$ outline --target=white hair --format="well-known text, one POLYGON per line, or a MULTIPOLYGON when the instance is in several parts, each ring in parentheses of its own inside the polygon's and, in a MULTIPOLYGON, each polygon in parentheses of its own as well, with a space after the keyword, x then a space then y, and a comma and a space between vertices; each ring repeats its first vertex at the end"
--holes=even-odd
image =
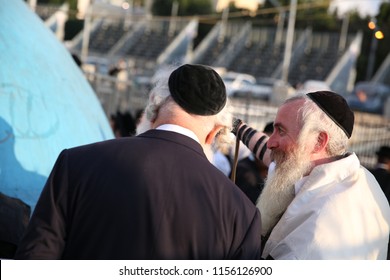
MULTIPOLYGON (((148 121, 153 122, 157 117, 159 110, 165 110, 172 111, 179 107, 183 110, 173 99, 170 92, 168 83, 170 74, 178 67, 172 66, 165 66, 156 72, 153 80, 155 84, 150 93, 148 102, 145 108, 145 116, 148 121), (169 106, 164 106, 168 104, 169 102, 169 106)), ((191 115, 199 119, 203 119, 204 129, 210 129, 218 124, 223 127, 220 132, 217 138, 219 142, 231 142, 231 138, 227 136, 229 135, 231 130, 233 116, 231 112, 232 108, 228 99, 226 104, 222 110, 215 115, 209 116, 200 116, 192 114, 191 115)))
POLYGON ((150 92, 148 102, 146 106, 144 111, 146 119, 153 122, 156 118, 159 110, 162 105, 165 104, 168 99, 171 95, 169 89, 168 82, 170 74, 174 71, 175 68, 171 66, 167 66, 158 70, 153 78, 154 86, 150 92))
POLYGON ((346 151, 348 147, 348 143, 349 139, 343 130, 321 109, 308 97, 304 94, 299 94, 286 100, 284 104, 291 102, 295 100, 304 100, 304 104, 299 110, 299 119, 301 126, 300 138, 304 139, 308 139, 308 136, 314 133, 326 132, 329 136, 329 141, 326 150, 329 156, 336 156, 343 155, 346 151))

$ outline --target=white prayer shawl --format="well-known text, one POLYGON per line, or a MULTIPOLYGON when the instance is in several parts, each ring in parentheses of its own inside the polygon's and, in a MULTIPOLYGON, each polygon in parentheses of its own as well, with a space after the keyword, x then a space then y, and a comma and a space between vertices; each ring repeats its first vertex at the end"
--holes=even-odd
POLYGON ((390 209, 389 204, 379 185, 372 174, 362 167, 356 155, 352 153, 346 157, 331 163, 321 165, 314 168, 310 175, 299 181, 295 186, 296 196, 287 209, 280 220, 274 228, 265 246, 262 257, 265 258, 269 255, 276 259, 313 259, 317 260, 324 259, 332 260, 353 259, 386 259, 389 238, 390 218, 390 209))

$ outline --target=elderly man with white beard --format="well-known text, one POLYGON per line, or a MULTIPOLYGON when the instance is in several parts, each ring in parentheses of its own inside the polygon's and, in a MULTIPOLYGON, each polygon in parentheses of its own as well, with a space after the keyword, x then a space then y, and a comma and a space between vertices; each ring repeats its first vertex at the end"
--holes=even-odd
POLYGON ((378 183, 373 176, 366 168, 362 167, 356 154, 347 151, 348 141, 352 134, 354 122, 354 115, 343 97, 333 92, 325 91, 318 91, 291 97, 282 104, 277 113, 274 123, 274 133, 268 138, 264 133, 257 131, 238 119, 234 121, 232 132, 260 159, 269 166, 269 175, 264 188, 257 201, 257 206, 260 210, 262 221, 262 238, 266 241, 262 255, 263 259, 331 259, 335 260, 348 259, 386 259, 390 224, 390 207, 378 183))

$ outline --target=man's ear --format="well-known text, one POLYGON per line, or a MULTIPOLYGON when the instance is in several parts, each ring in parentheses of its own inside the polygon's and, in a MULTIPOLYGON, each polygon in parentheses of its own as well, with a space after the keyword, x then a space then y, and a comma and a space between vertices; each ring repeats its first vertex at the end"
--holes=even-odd
POLYGON ((214 127, 209 133, 206 137, 206 139, 205 143, 208 144, 212 144, 215 138, 218 133, 222 128, 222 126, 220 125, 216 125, 218 126, 214 126, 214 127))
POLYGON ((325 132, 320 132, 317 138, 317 142, 314 148, 314 152, 316 152, 317 153, 325 150, 329 141, 329 135, 325 132))

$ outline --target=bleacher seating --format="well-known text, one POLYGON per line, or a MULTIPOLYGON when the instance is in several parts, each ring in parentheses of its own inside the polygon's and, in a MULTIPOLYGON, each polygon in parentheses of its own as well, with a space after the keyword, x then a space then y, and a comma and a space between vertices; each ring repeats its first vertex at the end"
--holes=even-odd
POLYGON ((131 32, 132 29, 124 28, 124 21, 118 19, 114 20, 106 19, 101 22, 97 29, 96 29, 91 33, 89 41, 89 48, 91 52, 99 53, 103 54, 107 54, 109 51, 119 40, 126 32, 131 32))
POLYGON ((128 49, 122 48, 121 52, 128 56, 145 58, 146 59, 157 59, 158 55, 171 43, 180 30, 174 30, 173 34, 169 34, 169 22, 163 21, 158 23, 154 24, 150 27, 145 29, 144 32, 135 38, 131 38, 133 42, 128 49))
POLYGON ((215 65, 221 55, 228 50, 229 45, 232 43, 234 36, 238 35, 242 27, 243 24, 229 23, 227 24, 220 24, 220 26, 214 26, 220 28, 216 34, 215 32, 215 37, 211 38, 207 49, 202 55, 202 56, 196 59, 195 63, 210 65, 217 66, 215 67, 220 67, 220 65, 215 65))
MULTIPOLYGON (((136 68, 138 73, 148 71, 156 66, 156 62, 160 54, 162 54, 189 22, 189 20, 175 21, 174 22, 166 19, 156 19, 138 18, 133 21, 127 19, 115 17, 111 18, 108 17, 95 20, 92 25, 89 39, 88 54, 90 58, 97 57, 97 58, 106 57, 111 60, 110 65, 115 64, 117 60, 122 59, 130 61, 133 67, 136 68), (141 69, 146 67, 149 69, 141 69)), ((74 40, 71 50, 74 53, 81 53, 82 43, 83 37, 81 32, 74 40)))
POLYGON ((252 75, 256 77, 271 77, 273 72, 282 60, 283 54, 283 46, 276 48, 271 44, 259 44, 257 41, 257 44, 253 43, 249 46, 245 47, 233 61, 230 68, 232 71, 239 72, 247 73, 252 75))
MULTIPOLYGON (((281 78, 281 67, 285 50, 284 39, 279 43, 275 44, 276 27, 250 27, 248 34, 242 32, 247 24, 240 22, 232 22, 224 23, 220 22, 219 25, 215 25, 215 32, 209 38, 205 49, 190 63, 197 63, 211 65, 217 67, 224 67, 229 71, 247 73, 259 78, 281 78), (239 35, 241 42, 237 40, 239 35)), ((137 19, 137 22, 125 22, 125 18, 101 19, 100 23, 94 25, 90 35, 89 54, 96 55, 107 55, 115 60, 120 59, 131 60, 134 68, 141 68, 147 65, 152 70, 157 64, 157 60, 172 43, 189 21, 183 20, 157 19, 144 17, 137 19)), ((293 85, 304 82, 309 79, 320 80, 325 80, 342 55, 344 50, 339 50, 338 45, 340 33, 317 32, 312 34, 305 44, 305 51, 297 53, 292 56, 288 78, 288 82, 293 85)), ((299 37, 303 34, 303 30, 296 30, 293 42, 293 50, 299 37)), ((286 31, 283 32, 281 39, 286 37, 286 31)), ((79 42, 78 51, 82 50, 79 42)))
POLYGON ((261 28, 252 28, 250 35, 245 44, 245 45, 229 65, 229 70, 236 72, 241 72, 250 74, 256 77, 270 77, 275 69, 279 64, 282 58, 283 52, 283 46, 274 47, 275 29, 261 28))
POLYGON ((218 57, 221 53, 223 53, 229 44, 231 38, 226 38, 222 41, 218 41, 214 44, 208 50, 204 55, 202 59, 201 59, 199 63, 204 64, 212 64, 218 57))
MULTIPOLYGON (((336 33, 323 32, 319 33, 313 33, 309 44, 307 45, 303 54, 295 65, 291 65, 289 73, 289 84, 295 84, 302 83, 307 80, 325 80, 334 66, 341 57, 344 51, 345 50, 339 50, 338 45, 340 38, 340 34, 336 33)), ((350 42, 351 38, 347 41, 350 42)))

